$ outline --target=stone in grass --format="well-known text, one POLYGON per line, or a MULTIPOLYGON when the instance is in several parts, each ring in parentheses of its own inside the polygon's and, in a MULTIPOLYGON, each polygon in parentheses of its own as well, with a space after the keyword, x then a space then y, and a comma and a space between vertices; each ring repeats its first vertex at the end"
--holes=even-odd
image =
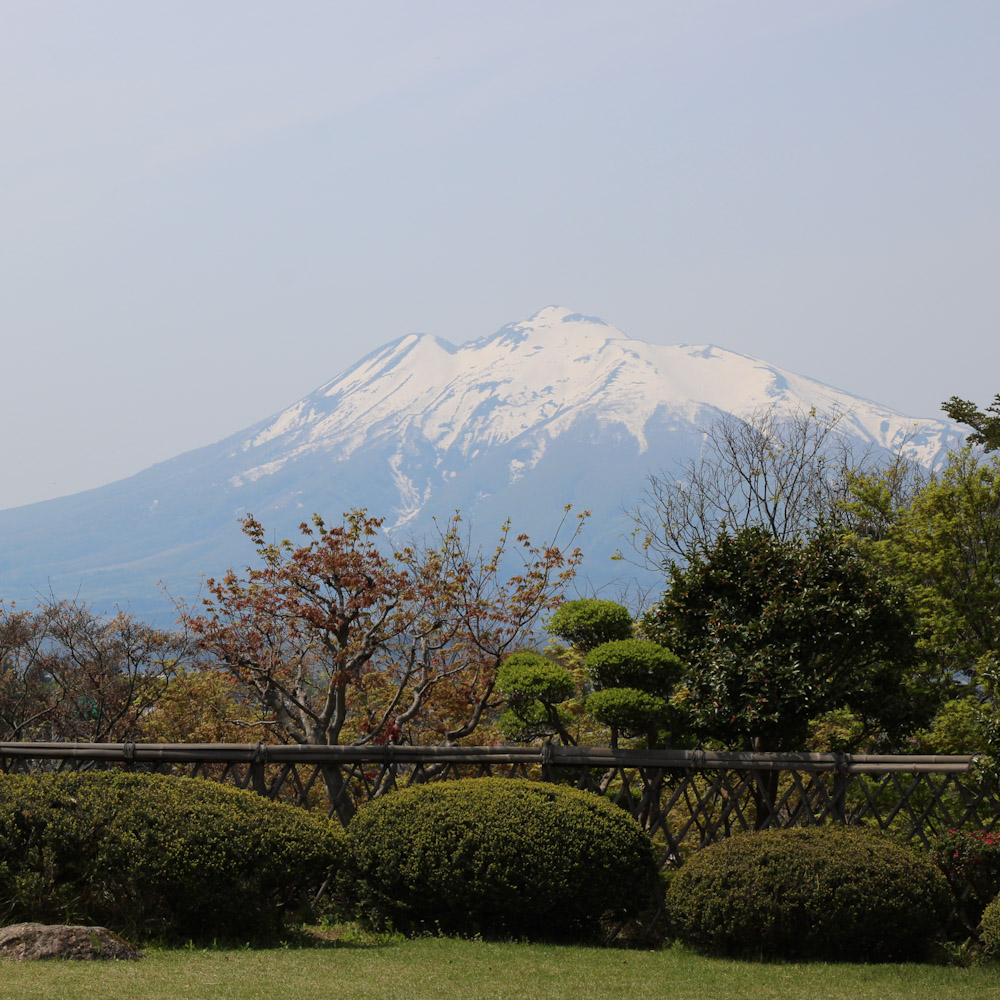
POLYGON ((0 929, 0 956, 21 960, 33 960, 57 958, 84 960, 110 959, 119 960, 141 959, 145 956, 118 935, 101 926, 48 925, 31 922, 12 925, 0 929))

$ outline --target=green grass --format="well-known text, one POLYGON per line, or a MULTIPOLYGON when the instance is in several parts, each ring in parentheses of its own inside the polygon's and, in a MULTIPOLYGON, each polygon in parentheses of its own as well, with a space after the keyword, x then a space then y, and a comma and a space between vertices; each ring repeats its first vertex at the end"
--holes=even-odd
POLYGON ((14 1000, 229 1000, 497 1000, 684 1000, 695 998, 754 1000, 813 997, 825 1000, 947 1000, 952 997, 985 1000, 1000 997, 1000 966, 961 968, 909 964, 885 966, 754 963, 707 959, 676 947, 658 952, 482 942, 435 938, 375 943, 349 938, 322 946, 257 950, 218 950, 150 949, 144 961, 132 963, 41 962, 29 964, 0 959, 0 998, 14 1000))

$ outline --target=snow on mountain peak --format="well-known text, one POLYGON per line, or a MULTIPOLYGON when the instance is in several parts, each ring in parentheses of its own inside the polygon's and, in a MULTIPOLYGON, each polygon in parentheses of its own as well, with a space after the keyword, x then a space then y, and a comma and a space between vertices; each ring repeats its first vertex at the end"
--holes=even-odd
POLYGON ((528 341, 541 345, 554 341, 568 343, 572 341, 581 342, 596 339, 602 341, 608 339, 629 339, 626 335, 601 319, 575 312, 565 307, 553 305, 544 308, 526 320, 508 324, 492 335, 475 342, 521 343, 528 341))
POLYGON ((599 589, 620 572, 610 558, 631 526, 620 509, 640 494, 650 471, 672 470, 699 454, 705 429, 725 413, 741 417, 768 405, 782 412, 843 413, 838 430, 861 444, 896 451, 931 466, 965 437, 954 422, 914 419, 753 358, 710 345, 663 346, 629 339, 612 325, 551 305, 523 321, 457 346, 429 334, 408 334, 379 348, 286 410, 221 442, 175 458, 126 480, 89 493, 6 512, 0 578, 9 597, 27 601, 47 586, 170 615, 159 579, 175 594, 193 594, 199 575, 243 563, 246 541, 235 528, 236 518, 250 510, 274 531, 290 537, 312 510, 335 516, 350 507, 366 506, 404 534, 435 531, 433 518, 458 510, 487 531, 508 519, 536 540, 548 538, 565 504, 594 512, 583 538, 592 585, 599 589))
MULTIPOLYGON (((511 467, 512 480, 539 461, 549 442, 588 419, 593 426, 631 439, 638 455, 648 450, 648 428, 670 422, 703 428, 724 412, 743 417, 763 406, 844 414, 842 429, 871 444, 891 448, 907 443, 910 456, 929 465, 941 447, 940 434, 913 435, 914 422, 898 413, 753 358, 710 345, 663 346, 632 340, 608 323, 553 304, 523 321, 506 325, 492 335, 457 346, 429 334, 409 334, 377 350, 303 400, 256 428, 239 446, 253 464, 230 481, 235 485, 275 473, 291 460, 319 451, 339 461, 380 442, 397 456, 395 468, 402 468, 402 449, 430 451, 442 478, 486 449, 519 443, 519 456, 511 467)), ((426 490, 407 491, 418 507, 426 490)))

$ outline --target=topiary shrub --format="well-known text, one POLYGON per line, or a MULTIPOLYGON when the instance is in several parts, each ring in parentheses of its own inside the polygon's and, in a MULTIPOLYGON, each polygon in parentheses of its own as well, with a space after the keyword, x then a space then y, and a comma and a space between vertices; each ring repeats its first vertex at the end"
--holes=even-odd
POLYGON ((573 696, 575 687, 572 676, 567 669, 534 652, 524 651, 514 653, 503 662, 498 671, 496 685, 497 689, 512 707, 523 707, 537 701, 554 705, 573 696))
POLYGON ((659 882, 651 843, 631 817, 597 795, 547 783, 503 778, 457 780, 412 787, 375 800, 358 812, 348 829, 353 865, 355 907, 359 918, 378 929, 390 925, 409 934, 428 930, 454 934, 559 940, 596 938, 602 918, 637 913, 650 905, 659 882))
POLYGON ((625 607, 615 602, 597 599, 580 599, 566 602, 556 609, 544 626, 547 632, 570 643, 583 653, 609 641, 622 640, 631 637, 633 630, 632 617, 625 607))
POLYGON ((589 679, 597 690, 587 700, 587 711, 596 720, 611 728, 611 747, 617 747, 620 732, 631 736, 646 735, 649 748, 655 747, 665 735, 664 731, 676 728, 677 717, 666 699, 684 668, 679 658, 668 649, 650 640, 628 638, 604 643, 587 653, 584 663, 589 679))
POLYGON ((509 707, 497 720, 499 730, 506 739, 518 742, 557 736, 565 743, 571 742, 568 730, 573 721, 572 715, 560 703, 572 697, 575 692, 573 677, 566 668, 532 651, 519 651, 511 655, 502 663, 497 674, 496 688, 505 699, 509 707))
POLYGON ((656 694, 668 691, 678 679, 683 669, 683 665, 678 657, 668 649, 650 640, 634 639, 625 639, 605 643, 589 652, 584 661, 588 675, 597 688, 633 688, 656 694))
POLYGON ((664 698, 631 688, 610 688, 593 693, 586 701, 587 712, 600 723, 628 735, 642 735, 664 724, 669 717, 670 705, 664 698))
POLYGON ((346 856, 346 835, 333 822, 290 805, 271 802, 255 794, 203 780, 116 772, 0 777, 0 914, 5 922, 89 923, 107 926, 127 936, 208 942, 266 940, 280 932, 286 916, 303 907, 346 856))
POLYGON ((941 874, 925 855, 892 840, 856 829, 829 827, 792 829, 737 836, 704 848, 672 876, 667 892, 667 912, 674 934, 682 941, 708 953, 765 958, 887 961, 919 958, 946 921, 950 906, 948 889, 941 874))
POLYGON ((516 709, 508 709, 502 712, 496 721, 497 728, 505 740, 517 743, 525 743, 540 739, 560 738, 566 743, 565 735, 574 722, 572 714, 562 706, 552 706, 538 702, 516 709))

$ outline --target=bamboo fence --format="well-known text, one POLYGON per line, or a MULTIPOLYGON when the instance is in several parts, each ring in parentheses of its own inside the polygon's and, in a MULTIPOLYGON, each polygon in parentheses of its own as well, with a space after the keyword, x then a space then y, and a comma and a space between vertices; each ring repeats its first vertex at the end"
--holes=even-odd
POLYGON ((254 744, 26 743, 0 743, 0 770, 8 773, 119 768, 134 771, 178 774, 227 782, 275 799, 329 812, 345 825, 364 802, 399 787, 431 781, 492 775, 554 781, 602 794, 629 811, 650 835, 663 867, 680 864, 688 853, 741 831, 834 823, 867 826, 928 846, 936 835, 949 829, 995 830, 1000 824, 1000 800, 995 784, 978 776, 971 756, 936 756, 721 752, 693 750, 619 750, 601 747, 531 746, 315 746, 254 744))

